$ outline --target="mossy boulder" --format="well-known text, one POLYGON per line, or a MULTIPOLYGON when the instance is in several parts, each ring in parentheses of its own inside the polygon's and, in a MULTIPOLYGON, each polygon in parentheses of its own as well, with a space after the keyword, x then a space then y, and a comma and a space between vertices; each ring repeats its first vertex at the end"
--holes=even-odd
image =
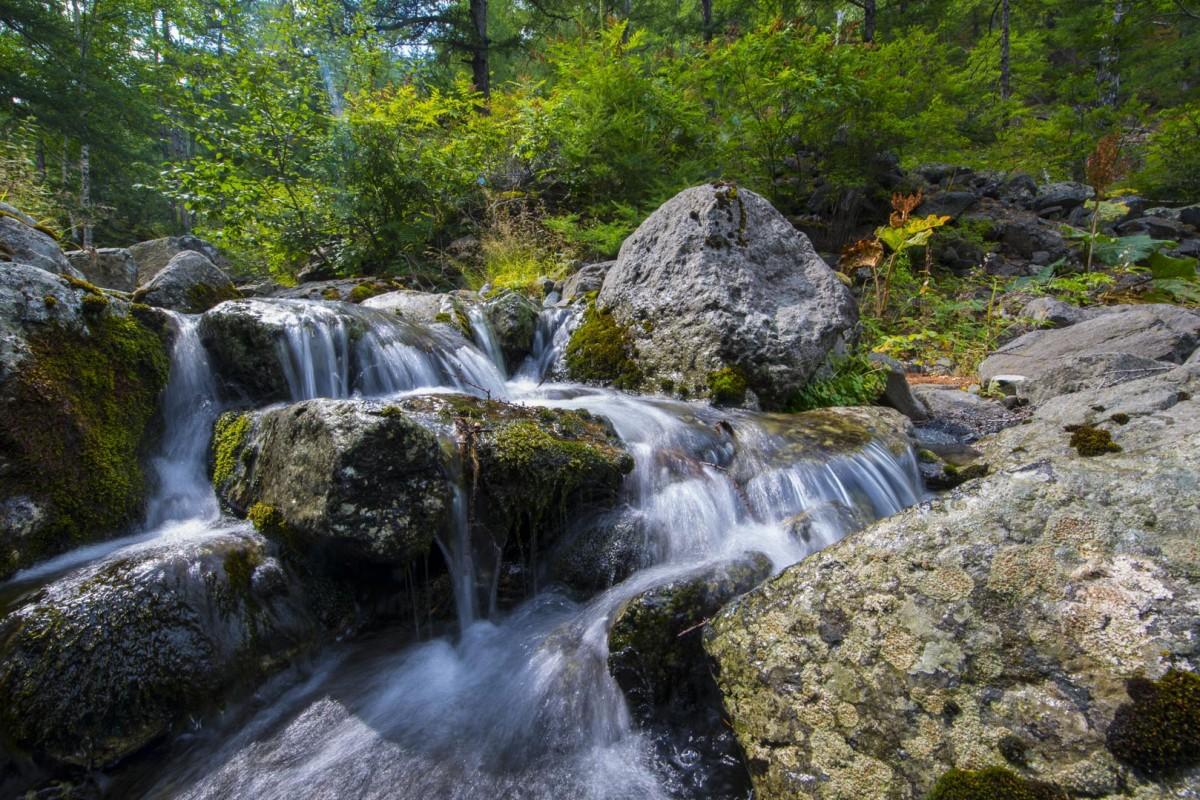
POLYGON ((835 355, 844 354, 857 334, 857 307, 850 292, 801 234, 763 196, 729 183, 717 183, 685 189, 653 213, 622 245, 616 264, 606 273, 595 307, 625 339, 616 348, 633 361, 636 369, 619 369, 617 375, 656 391, 666 382, 692 396, 709 395, 708 375, 727 369, 736 370, 764 408, 780 409, 835 355))
POLYGON ((487 301, 484 307, 484 311, 495 335, 509 369, 513 370, 529 355, 532 349, 541 306, 521 292, 508 290, 487 301))
POLYGON ((0 579, 33 562, 121 532, 142 515, 148 486, 139 461, 152 439, 151 423, 170 368, 164 329, 159 318, 84 283, 24 265, 0 264, 0 449, 0 579))
POLYGON ((306 589, 277 557, 274 548, 260 536, 242 529, 147 548, 88 567, 46 586, 0 621, 0 729, 5 745, 45 762, 95 769, 115 763, 206 712, 216 710, 234 689, 251 687, 259 679, 314 645, 336 622, 320 605, 319 595, 306 589))
POLYGON ((184 313, 199 314, 227 300, 237 299, 241 296, 228 276, 204 254, 186 249, 176 255, 148 282, 141 286, 133 295, 135 301, 184 313))
MULTIPOLYGON (((1156 777, 1135 763, 1190 748, 1190 717, 1166 678, 1163 704, 1139 683, 1200 668, 1200 644, 1195 635, 1195 609, 1200 608, 1200 402, 1200 369, 1179 366, 1173 373, 1054 399, 1033 411, 1028 423, 1003 430, 978 442, 992 471, 942 496, 877 523, 810 557, 730 604, 713 620, 704 644, 719 666, 718 683, 761 799, 924 797, 949 770, 1009 769, 1026 782, 1047 784, 1066 797, 1161 797, 1156 777), (1075 453, 1062 429, 1065 419, 1115 427, 1114 413, 1128 418, 1119 430, 1123 450, 1096 459, 1075 453), (1152 727, 1163 742, 1145 737, 1152 727)), ((1184 760, 1170 778, 1185 786, 1200 773, 1184 760)), ((977 779, 958 776, 954 785, 971 787, 977 779)))
POLYGON ((32 221, 24 215, 8 213, 0 213, 0 263, 9 262, 28 265, 53 273, 82 278, 82 274, 71 265, 55 239, 45 230, 33 224, 28 224, 32 221))
POLYGON ((446 527, 452 492, 440 445, 435 435, 396 408, 361 400, 312 400, 293 405, 242 414, 230 411, 216 422, 212 450, 213 478, 220 499, 236 513, 245 516, 254 508, 273 508, 280 524, 267 527, 266 533, 287 534, 288 543, 307 549, 326 549, 333 556, 401 566, 428 553, 435 536, 446 527))
POLYGON ((594 303, 589 303, 577 328, 573 331, 565 353, 565 365, 570 378, 577 381, 610 385, 623 389, 637 389, 642 383, 644 377, 635 360, 634 340, 628 328, 616 321, 610 313, 597 309, 594 303))

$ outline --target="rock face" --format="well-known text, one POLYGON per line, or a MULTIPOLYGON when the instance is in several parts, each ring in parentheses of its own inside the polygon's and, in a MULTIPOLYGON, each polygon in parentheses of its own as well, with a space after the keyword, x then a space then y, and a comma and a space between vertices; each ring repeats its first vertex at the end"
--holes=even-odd
MULTIPOLYGON (((802 235, 760 195, 731 185, 717 184, 686 189, 653 213, 623 245, 616 265, 608 271, 596 302, 598 312, 609 315, 618 335, 626 338, 642 384, 659 391, 665 385, 709 396, 711 377, 726 370, 739 374, 765 407, 782 407, 826 362, 830 354, 842 351, 854 336, 857 314, 852 296, 802 235)), ((574 336, 588 336, 586 319, 574 336)))
POLYGON ((27 264, 52 273, 81 277, 80 273, 73 268, 55 240, 44 232, 23 222, 18 217, 7 215, 0 215, 0 261, 9 261, 20 264, 27 264))
POLYGON ((134 299, 145 304, 191 314, 203 313, 223 301, 239 298, 240 294, 228 276, 202 253, 188 250, 178 253, 148 282, 135 292, 134 299))
POLYGON ((136 312, 128 304, 32 266, 0 263, 0 441, 0 579, 37 560, 116 533, 140 516, 147 492, 139 461, 169 368, 162 328, 154 315, 136 312))
MULTIPOLYGON (((1200 370, 1186 365, 1161 375, 1055 398, 1036 409, 1030 423, 1008 429, 982 442, 993 474, 964 484, 955 493, 887 519, 798 564, 725 609, 706 633, 706 649, 719 662, 719 683, 760 798, 918 798, 947 770, 1005 766, 1071 797, 1162 797, 1159 787, 1109 750, 1118 709, 1132 702, 1125 681, 1200 667, 1195 621, 1200 604, 1200 562, 1195 545, 1200 525, 1200 370), (1084 457, 1065 426, 1092 426, 1114 440, 1120 451, 1084 457)), ((1196 770, 1172 776, 1181 785, 1195 785, 1196 770)))
POLYGON ((606 261, 587 264, 564 280, 561 301, 562 303, 569 304, 589 293, 599 291, 609 270, 615 265, 616 261, 606 261))
POLYGON ((436 436, 394 407, 357 400, 312 400, 290 406, 246 414, 228 413, 218 421, 213 440, 214 483, 223 502, 243 516, 258 506, 260 516, 271 510, 273 519, 314 546, 359 559, 388 564, 404 564, 428 552, 435 536, 446 526, 452 493, 436 436))
POLYGON ((177 254, 187 251, 197 252, 205 256, 219 268, 224 269, 228 266, 228 262, 216 247, 210 243, 191 235, 160 238, 135 244, 128 248, 137 265, 140 285, 145 285, 155 277, 171 260, 177 254))
POLYGON ((43 760, 93 769, 109 765, 131 754, 185 722, 191 715, 213 710, 230 688, 250 684, 316 642, 324 624, 314 596, 289 575, 263 537, 243 531, 222 533, 181 543, 163 545, 77 572, 40 590, 31 601, 9 614, 0 625, 0 721, 6 743, 43 760))
POLYGON ((67 252, 65 255, 71 266, 83 275, 84 279, 99 287, 124 292, 133 292, 138 286, 138 271, 136 262, 128 249, 122 248, 100 248, 92 250, 78 250, 67 252))
POLYGON ((1130 306, 1077 323, 1064 330, 1041 330, 1028 333, 1003 346, 981 364, 979 372, 982 380, 987 384, 997 375, 1022 375, 1029 379, 1036 378, 1052 366, 1084 356, 1108 353, 1123 353, 1151 360, 1181 363, 1200 345, 1200 316, 1188 310, 1168 305, 1130 306))

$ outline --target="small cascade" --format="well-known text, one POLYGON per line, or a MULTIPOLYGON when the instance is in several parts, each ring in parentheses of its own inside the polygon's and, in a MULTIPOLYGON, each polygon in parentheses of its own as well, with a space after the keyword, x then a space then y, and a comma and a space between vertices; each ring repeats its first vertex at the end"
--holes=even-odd
POLYGON ((531 353, 516 372, 514 380, 540 382, 553 378, 561 371, 561 367, 571 335, 581 320, 581 312, 573 307, 547 306, 540 312, 536 329, 531 353))
POLYGON ((502 375, 507 375, 507 369, 505 359, 490 322, 483 308, 477 305, 472 305, 468 310, 467 314, 471 327, 473 340, 479 349, 486 354, 502 375))

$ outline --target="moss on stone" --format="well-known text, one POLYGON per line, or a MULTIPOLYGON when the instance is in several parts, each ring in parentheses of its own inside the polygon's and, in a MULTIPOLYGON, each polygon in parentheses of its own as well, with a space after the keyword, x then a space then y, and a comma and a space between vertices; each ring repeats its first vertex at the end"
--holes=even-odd
POLYGON ((1058 800, 1067 798, 1066 793, 1052 785, 1024 778, 1009 770, 1001 767, 992 767, 979 770, 967 770, 953 769, 943 774, 927 796, 927 800, 1058 800))
POLYGON ((740 370, 729 366, 707 374, 707 383, 710 397, 714 404, 725 406, 735 406, 740 405, 744 402, 748 384, 744 375, 740 370))
POLYGON ((1130 415, 1122 412, 1118 412, 1110 416, 1110 421, 1122 426, 1127 424, 1131 420, 1130 415))
POLYGON ((606 383, 622 389, 636 389, 642 381, 643 376, 634 359, 633 340, 628 330, 614 319, 609 312, 598 309, 594 303, 590 303, 579 326, 572 335, 566 350, 566 365, 571 378, 582 381, 606 383))
POLYGON ((1110 433, 1106 430, 1098 428, 1092 425, 1085 424, 1068 426, 1066 430, 1071 433, 1069 444, 1083 457, 1092 457, 1114 452, 1121 452, 1122 448, 1113 441, 1110 433))
POLYGON ((349 302, 358 303, 377 295, 387 288, 375 283, 360 283, 351 290, 348 296, 349 302))
POLYGON ((48 308, 54 308, 58 303, 57 297, 47 294, 43 299, 44 304, 48 308))
POLYGON ((245 548, 233 548, 228 551, 223 560, 223 565, 229 585, 236 592, 246 596, 250 593, 252 576, 255 570, 262 562, 262 556, 258 549, 249 546, 245 548))
POLYGON ((8 400, 0 422, 0 444, 13 466, 0 477, 0 496, 28 496, 46 509, 47 521, 35 534, 0 556, 0 576, 47 556, 118 531, 135 520, 143 508, 147 486, 138 460, 146 430, 168 377, 169 363, 163 339, 137 320, 107 308, 86 316, 86 329, 51 325, 28 335, 29 359, 0 388, 0 395, 8 400))
POLYGON ((322 299, 329 301, 341 301, 341 294, 336 287, 331 286, 325 288, 321 293, 322 299))
POLYGON ((243 447, 251 426, 250 416, 245 413, 227 412, 219 417, 214 426, 211 450, 213 463, 212 480, 215 487, 220 487, 233 477, 237 464, 240 452, 243 447))
POLYGON ((101 294, 94 294, 88 293, 83 295, 82 300, 82 308, 85 314, 93 315, 103 313, 107 308, 109 303, 108 298, 101 294))
POLYGON ((240 294, 232 284, 216 285, 205 283, 198 283, 188 288, 187 294, 189 309, 192 313, 202 313, 223 302, 240 298, 240 294))
POLYGON ((269 538, 277 539, 287 537, 287 525, 281 512, 273 506, 262 503, 255 503, 248 509, 246 517, 258 532, 269 538))
POLYGON ((1165 776, 1179 769, 1200 765, 1200 676, 1190 672, 1171 670, 1159 680, 1134 679, 1128 682, 1127 690, 1132 701, 1117 708, 1106 736, 1107 747, 1117 759, 1155 777, 1165 776))

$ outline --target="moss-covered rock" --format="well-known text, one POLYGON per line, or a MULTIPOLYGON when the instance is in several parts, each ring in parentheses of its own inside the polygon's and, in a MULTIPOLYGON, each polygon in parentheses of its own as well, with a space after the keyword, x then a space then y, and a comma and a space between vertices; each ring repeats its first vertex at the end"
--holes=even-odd
POLYGON ((266 539, 242 530, 161 545, 87 568, 46 586, 0 623, 0 725, 4 744, 42 760, 90 768, 104 767, 132 754, 194 717, 215 709, 236 688, 247 688, 320 640, 330 629, 318 599, 278 560, 266 539))
POLYGON ((0 265, 0 404, 0 523, 0 578, 39 559, 118 533, 141 515, 148 487, 138 459, 150 437, 148 428, 168 376, 169 362, 163 330, 126 302, 103 295, 99 290, 22 265, 0 265))
POLYGON ((726 367, 710 373, 706 376, 709 395, 714 404, 726 406, 737 406, 742 404, 745 400, 748 384, 742 372, 734 368, 726 367))
POLYGON ((184 313, 202 313, 224 301, 240 298, 240 294, 228 276, 204 254, 190 250, 185 250, 173 256, 163 269, 134 293, 134 300, 148 305, 170 309, 184 313))
POLYGON ((1049 784, 1024 778, 1007 769, 999 767, 992 767, 980 770, 950 770, 940 778, 925 800, 1066 800, 1066 793, 1049 784))
POLYGON ((507 364, 514 370, 530 353, 532 349, 540 311, 540 306, 526 295, 520 292, 510 290, 503 292, 486 303, 484 310, 507 364))
POLYGON ((1165 776, 1180 769, 1200 765, 1200 678, 1195 673, 1172 670, 1157 681, 1135 678, 1127 682, 1127 691, 1132 701, 1117 708, 1108 730, 1106 740, 1108 748, 1116 758, 1152 776, 1165 776))
POLYGON ((633 340, 628 330, 614 319, 610 313, 598 309, 593 302, 586 309, 579 325, 572 334, 567 347, 565 361, 569 376, 576 381, 610 384, 618 388, 637 389, 642 382, 643 376, 634 359, 633 340))

